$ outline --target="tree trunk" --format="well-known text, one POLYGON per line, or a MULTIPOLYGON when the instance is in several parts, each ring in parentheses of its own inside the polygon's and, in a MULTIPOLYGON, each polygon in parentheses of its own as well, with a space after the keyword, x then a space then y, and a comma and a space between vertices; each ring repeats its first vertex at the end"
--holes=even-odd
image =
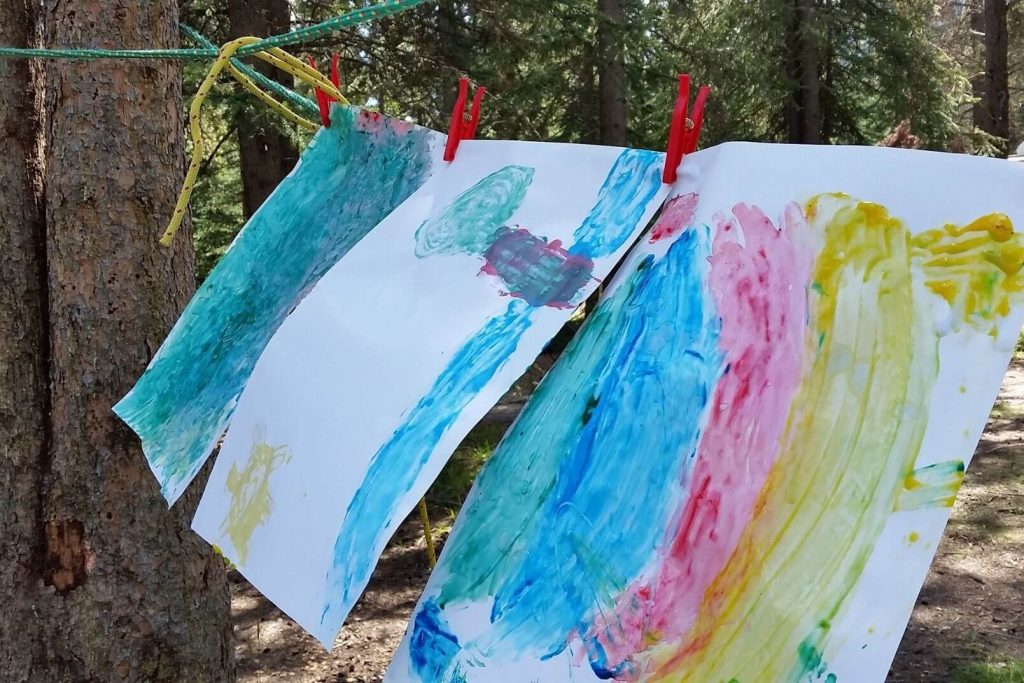
POLYGON ((1009 153, 1008 139, 1010 132, 1010 123, 1007 0, 983 0, 983 9, 972 14, 972 30, 983 34, 984 72, 972 79, 972 90, 977 99, 973 111, 974 124, 986 133, 1004 139, 999 147, 1002 157, 1009 153))
MULTIPOLYGON (((4 554, 0 591, 4 604, 0 625, 0 668, 4 681, 221 681, 234 679, 228 594, 223 561, 187 528, 198 492, 167 511, 133 434, 112 414, 111 406, 128 390, 162 340, 194 288, 192 251, 187 229, 169 251, 156 242, 172 209, 183 170, 180 65, 172 62, 61 61, 48 64, 45 92, 45 223, 40 221, 31 190, 32 157, 13 153, 31 148, 32 112, 15 111, 29 99, 20 67, 4 72, 2 112, 5 132, 0 213, 18 229, 5 231, 0 308, 0 369, 5 383, 3 441, 13 463, 0 478, 0 524, 4 554)), ((177 46, 176 0, 154 0, 139 4, 105 1, 66 0, 46 5, 44 43, 51 45, 167 47, 177 46)), ((3 0, 14 21, 0 15, 3 30, 29 25, 29 0, 3 0)), ((2 36, 3 43, 26 44, 30 33, 2 36)))
POLYGON ((790 94, 785 107, 789 143, 821 144, 823 137, 819 54, 814 0, 795 0, 790 10, 790 20, 787 28, 786 53, 787 76, 790 86, 790 94))
POLYGON ((580 132, 578 142, 584 144, 601 144, 599 100, 596 66, 597 60, 593 44, 584 47, 584 55, 577 74, 578 85, 571 89, 571 98, 566 108, 563 130, 580 132))
MULTIPOLYGON (((986 132, 992 126, 987 109, 987 96, 988 80, 987 71, 980 65, 970 79, 972 94, 974 101, 972 109, 972 122, 976 128, 986 132)), ((984 0, 974 0, 971 6, 970 20, 971 32, 974 36, 982 36, 982 45, 978 45, 977 41, 972 40, 971 45, 975 62, 984 65, 985 59, 985 47, 984 43, 985 29, 985 21, 984 0)))
MULTIPOLYGON (((438 57, 441 63, 457 73, 468 72, 468 63, 467 42, 465 36, 466 26, 464 8, 455 0, 441 0, 437 5, 437 18, 435 43, 438 57)), ((440 129, 447 131, 451 113, 458 96, 454 74, 445 73, 443 84, 441 88, 440 129)), ((466 110, 467 114, 474 93, 470 91, 466 110)))
MULTIPOLYGON (((243 192, 243 213, 247 219, 255 212, 297 163, 298 153, 293 141, 279 128, 283 124, 262 104, 250 99, 238 112, 236 117, 243 192)), ((287 0, 228 0, 227 6, 231 32, 234 37, 249 36, 263 37, 290 31, 290 8, 287 0)), ((260 60, 254 60, 252 65, 262 73, 290 88, 294 87, 293 77, 260 60)))
MULTIPOLYGON (((45 234, 42 216, 41 171, 38 145, 40 126, 36 98, 35 68, 28 60, 0 60, 0 266, 0 397, 0 601, 0 672, 24 672, 39 670, 45 655, 40 636, 44 627, 32 612, 32 597, 38 588, 44 545, 39 499, 48 446, 46 415, 48 411, 45 258, 45 234)), ((35 44, 38 4, 32 0, 0 0, 0 45, 28 46, 35 44)))
POLYGON ((625 24, 625 17, 619 0, 599 0, 598 50, 599 54, 599 107, 600 143, 608 145, 625 146, 627 139, 627 102, 622 30, 625 24))

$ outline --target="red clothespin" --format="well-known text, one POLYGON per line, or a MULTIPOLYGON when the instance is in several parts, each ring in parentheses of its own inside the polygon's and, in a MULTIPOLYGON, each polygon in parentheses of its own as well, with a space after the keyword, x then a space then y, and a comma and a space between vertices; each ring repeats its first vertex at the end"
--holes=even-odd
POLYGON ((461 77, 459 83, 459 93, 454 105, 447 139, 443 159, 448 162, 453 161, 459 144, 462 140, 474 139, 478 125, 481 104, 486 88, 480 86, 476 90, 468 119, 465 114, 465 110, 468 93, 468 81, 467 77, 461 77))
POLYGON ((700 87, 694 104, 694 108, 691 117, 692 127, 688 127, 683 153, 688 154, 696 151, 702 126, 705 105, 710 93, 710 87, 705 85, 700 87))
POLYGON ((341 91, 340 66, 340 55, 337 53, 333 53, 332 56, 330 80, 337 90, 341 91))
POLYGON ((695 151, 700 132, 706 100, 710 92, 709 86, 700 86, 695 102, 692 118, 687 118, 690 86, 690 77, 686 74, 679 74, 677 99, 673 111, 670 127, 663 177, 663 183, 674 183, 677 178, 677 170, 685 154, 695 151))
MULTIPOLYGON (((330 128, 330 104, 337 100, 319 88, 314 88, 315 93, 321 116, 322 126, 330 128)), ((340 55, 335 52, 332 56, 330 80, 335 87, 340 91, 341 87, 340 82, 340 55)), ((307 61, 313 69, 317 69, 316 64, 312 56, 308 56, 307 61)))

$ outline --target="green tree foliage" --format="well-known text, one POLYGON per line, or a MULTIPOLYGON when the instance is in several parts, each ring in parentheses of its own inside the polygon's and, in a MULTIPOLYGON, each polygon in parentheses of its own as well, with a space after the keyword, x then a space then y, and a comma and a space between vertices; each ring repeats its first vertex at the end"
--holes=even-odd
MULTIPOLYGON (((875 145, 904 120, 924 148, 983 151, 970 121, 970 75, 977 48, 964 48, 974 39, 959 20, 965 0, 826 0, 620 0, 626 21, 614 28, 624 51, 629 115, 627 137, 632 146, 663 149, 674 98, 676 73, 687 72, 713 87, 702 138, 705 146, 726 140, 785 141, 793 139, 789 116, 807 100, 808 82, 816 90, 821 142, 875 145), (796 48, 814 57, 810 66, 793 62, 796 48)), ((460 74, 488 87, 479 137, 596 143, 598 139, 598 0, 442 0, 303 48, 325 65, 332 51, 342 56, 343 88, 350 101, 445 131, 460 74)), ((220 254, 240 222, 237 144, 226 139, 217 156, 209 160, 194 205, 200 262, 205 268, 220 254)), ((225 0, 197 0, 185 9, 185 18, 216 42, 227 38, 225 0)), ((228 85, 219 91, 205 124, 211 137, 226 135, 234 107, 258 105, 228 85)), ((294 0, 292 10, 295 26, 316 22, 363 4, 363 0, 294 0)), ((1011 10, 1011 65, 1017 93, 1012 115, 1021 122, 1022 48, 1020 1, 1011 10)), ((189 67, 186 87, 196 88, 202 68, 189 67)))

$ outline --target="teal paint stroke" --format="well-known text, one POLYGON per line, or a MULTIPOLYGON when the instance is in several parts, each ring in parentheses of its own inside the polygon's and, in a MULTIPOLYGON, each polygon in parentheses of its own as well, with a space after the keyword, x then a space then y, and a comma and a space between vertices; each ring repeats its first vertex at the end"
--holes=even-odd
MULTIPOLYGON (((335 544, 333 560, 326 577, 325 600, 318 637, 324 642, 331 642, 368 581, 368 577, 398 522, 403 518, 403 498, 417 482, 442 437, 455 424, 465 407, 484 389, 512 355, 539 307, 515 298, 504 313, 489 320, 479 332, 465 342, 425 396, 373 458, 367 474, 350 504, 335 544)), ((470 253, 482 256, 507 230, 501 223, 510 219, 526 195, 533 173, 522 167, 508 166, 492 174, 455 199, 439 216, 446 217, 443 223, 425 223, 417 233, 417 253, 430 254, 470 253)), ((637 150, 624 150, 616 159, 597 194, 594 206, 573 235, 583 243, 569 248, 569 254, 586 258, 607 256, 621 248, 636 231, 648 207, 661 188, 660 168, 662 154, 637 150)), ((528 277, 560 278, 565 276, 561 269, 534 268, 528 277)))
POLYGON ((479 256, 485 254, 493 239, 494 235, 511 217, 521 204, 533 179, 535 169, 523 166, 509 165, 487 176, 462 193, 437 216, 426 220, 416 232, 415 255, 421 258, 437 254, 451 255, 461 253, 479 256))
POLYGON ((898 511, 909 511, 932 508, 952 507, 953 503, 963 481, 966 465, 962 460, 956 459, 943 461, 915 469, 904 481, 904 490, 901 491, 894 509, 898 511))
MULTIPOLYGON (((590 318, 542 383, 478 478, 413 621, 409 656, 432 664, 416 668, 422 681, 443 681, 443 676, 422 675, 466 664, 485 666, 489 658, 508 660, 529 653, 544 659, 563 651, 573 633, 588 634, 596 616, 614 608, 615 598, 652 558, 688 473, 710 397, 723 370, 718 344, 720 321, 705 286, 710 245, 706 230, 683 233, 661 260, 646 256, 590 318), (445 611, 491 600, 490 625, 455 656, 429 645, 454 639, 455 635, 427 630, 446 624, 445 611), (419 611, 426 610, 434 618, 419 620, 419 611), (636 420, 638 413, 652 418, 636 420)), ((603 679, 623 673, 608 670, 599 641, 589 636, 585 644, 592 668, 603 679)))
POLYGON ((391 211, 424 183, 431 173, 430 140, 443 137, 438 133, 356 108, 335 106, 331 128, 322 129, 301 157, 300 163, 252 218, 196 294, 136 386, 113 409, 137 434, 166 499, 172 504, 195 475, 222 434, 257 361, 273 334, 319 278, 391 211))

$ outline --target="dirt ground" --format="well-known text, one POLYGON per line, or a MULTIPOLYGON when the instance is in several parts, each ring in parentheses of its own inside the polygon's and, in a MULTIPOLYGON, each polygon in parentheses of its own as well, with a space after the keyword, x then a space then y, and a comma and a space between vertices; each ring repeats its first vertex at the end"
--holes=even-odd
MULTIPOLYGON (((1024 658, 1024 362, 1014 361, 953 510, 951 518, 888 678, 891 683, 995 682, 1020 683, 1020 660, 1024 658)), ((419 521, 414 514, 399 530, 379 564, 366 593, 355 608, 330 654, 235 574, 232 585, 239 682, 254 683, 265 681, 370 683, 380 681, 428 575, 427 559, 419 521)), ((442 531, 451 519, 439 519, 442 531)))

